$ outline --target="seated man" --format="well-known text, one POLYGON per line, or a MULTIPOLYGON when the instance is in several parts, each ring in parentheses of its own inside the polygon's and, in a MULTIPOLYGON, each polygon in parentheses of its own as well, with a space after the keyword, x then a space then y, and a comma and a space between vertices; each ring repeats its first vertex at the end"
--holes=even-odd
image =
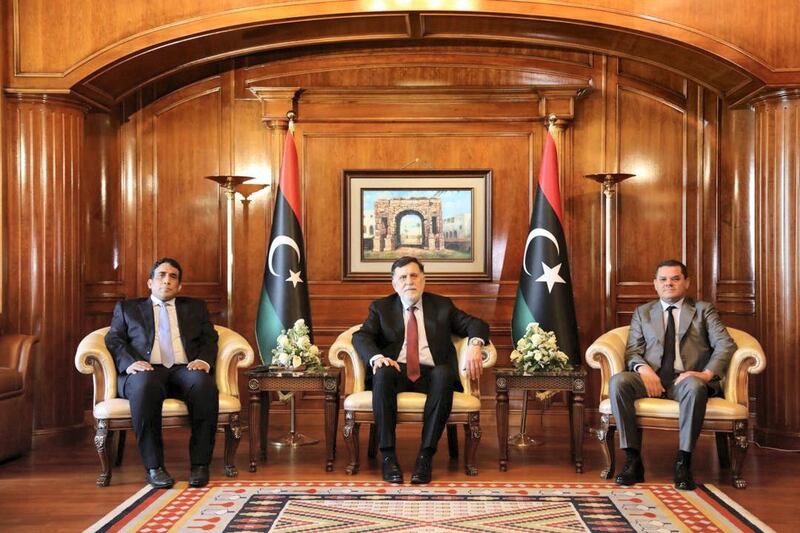
POLYGON ((679 448, 674 468, 675 488, 692 491, 695 487, 691 472, 691 455, 703 424, 708 396, 722 396, 721 378, 725 373, 736 346, 711 303, 686 299, 689 283, 687 267, 677 260, 665 260, 657 266, 653 287, 661 298, 636 308, 633 315, 625 355, 626 372, 617 373, 611 379, 609 393, 613 415, 620 431, 620 445, 626 452, 626 461, 621 472, 616 478, 616 484, 629 485, 644 481, 644 469, 640 454, 640 438, 637 428, 634 402, 638 399, 666 397, 679 402, 679 448))
POLYGON ((186 402, 192 422, 190 445, 191 472, 188 485, 195 487, 205 486, 209 479, 208 466, 212 457, 219 406, 218 390, 211 370, 216 360, 218 335, 210 322, 206 303, 190 298, 176 297, 181 288, 182 270, 178 262, 170 258, 161 258, 153 264, 147 284, 151 292, 149 297, 121 301, 115 307, 110 329, 105 338, 106 345, 114 359, 118 373, 118 390, 120 396, 129 400, 134 430, 146 473, 145 480, 156 488, 170 488, 175 482, 164 467, 161 414, 163 401, 168 397, 178 398, 186 402))
POLYGON ((481 347, 489 340, 489 329, 486 323, 457 309, 449 298, 430 293, 422 294, 425 286, 424 266, 417 258, 406 256, 395 261, 391 267, 393 287, 396 293, 376 301, 370 305, 368 317, 359 331, 353 335, 353 344, 368 369, 367 387, 373 390, 373 408, 379 447, 382 455, 382 474, 385 481, 392 483, 403 483, 403 475, 398 463, 395 448, 396 440, 397 394, 404 391, 427 393, 421 444, 411 480, 414 484, 430 483, 433 456, 451 410, 454 390, 462 391, 456 353, 451 339, 452 335, 470 338, 470 351, 466 370, 470 378, 478 378, 482 371, 481 347))

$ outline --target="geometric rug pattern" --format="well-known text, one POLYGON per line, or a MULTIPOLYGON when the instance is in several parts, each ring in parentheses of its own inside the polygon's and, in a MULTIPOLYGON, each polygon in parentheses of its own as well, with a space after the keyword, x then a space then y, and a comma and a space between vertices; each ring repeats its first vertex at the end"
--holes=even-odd
POLYGON ((361 482, 265 482, 212 481, 206 488, 194 489, 180 482, 171 490, 156 490, 148 485, 86 531, 93 532, 128 532, 161 533, 171 531, 318 533, 406 532, 421 533, 610 532, 768 532, 772 530, 711 485, 704 485, 693 491, 678 491, 670 484, 639 484, 633 487, 619 487, 612 483, 512 483, 440 482, 422 486, 361 482))

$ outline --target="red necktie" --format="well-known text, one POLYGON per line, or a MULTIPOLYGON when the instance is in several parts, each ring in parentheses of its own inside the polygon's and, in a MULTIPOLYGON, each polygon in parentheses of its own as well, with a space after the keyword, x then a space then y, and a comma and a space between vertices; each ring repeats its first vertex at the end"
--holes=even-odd
POLYGON ((406 329, 406 368, 407 376, 410 381, 415 382, 420 376, 419 349, 418 327, 415 315, 415 306, 409 307, 409 316, 406 329))

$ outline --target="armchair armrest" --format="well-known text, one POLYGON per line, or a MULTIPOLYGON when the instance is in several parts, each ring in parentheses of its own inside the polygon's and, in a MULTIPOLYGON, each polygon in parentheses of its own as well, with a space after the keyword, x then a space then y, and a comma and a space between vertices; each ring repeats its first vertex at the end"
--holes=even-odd
POLYGON ((19 334, 6 334, 0 336, 0 367, 4 367, 14 369, 22 375, 23 389, 29 389, 28 378, 29 359, 33 345, 38 341, 38 337, 29 335, 19 334))
POLYGON ((352 391, 344 391, 348 394, 351 394, 365 391, 365 366, 352 343, 352 335, 360 329, 360 325, 356 325, 341 333, 329 349, 328 358, 330 365, 334 367, 347 369, 346 361, 350 360, 352 371, 352 391))
POLYGON ((219 393, 239 397, 238 376, 238 368, 246 368, 252 365, 254 361, 254 351, 245 338, 231 329, 218 325, 214 325, 219 336, 217 360, 215 366, 215 378, 219 393))
POLYGON ((600 400, 607 398, 609 391, 609 383, 611 376, 625 370, 624 357, 628 334, 630 326, 623 326, 610 331, 600 336, 585 352, 585 359, 590 368, 601 369, 601 383, 600 400))
MULTIPOLYGON (((453 335, 452 340, 456 350, 457 355, 459 376, 465 393, 480 398, 480 381, 477 379, 471 380, 467 377, 466 370, 466 360, 469 350, 468 338, 457 337, 453 335)), ((497 353, 494 345, 490 342, 489 344, 482 347, 482 368, 489 368, 495 365, 497 357, 497 353)))
POLYGON ((83 374, 93 374, 93 405, 117 397, 117 373, 114 361, 105 345, 105 336, 110 328, 104 327, 89 333, 80 343, 76 351, 75 362, 76 369, 83 374))
POLYGON ((766 366, 766 358, 760 343, 752 336, 744 331, 732 328, 727 328, 729 333, 737 344, 737 348, 732 357, 726 375, 724 396, 728 400, 748 407, 748 374, 756 374, 762 372, 766 366))

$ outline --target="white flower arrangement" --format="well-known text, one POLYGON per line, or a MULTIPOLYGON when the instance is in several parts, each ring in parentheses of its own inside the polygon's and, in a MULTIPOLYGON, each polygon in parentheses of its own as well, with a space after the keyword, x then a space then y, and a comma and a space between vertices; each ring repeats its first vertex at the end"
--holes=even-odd
POLYGON ((528 323, 524 336, 517 341, 516 350, 511 355, 511 361, 516 369, 526 374, 537 372, 553 371, 566 369, 570 369, 569 358, 566 354, 559 350, 555 333, 543 330, 537 322, 528 323))
POLYGON ((320 352, 318 347, 310 342, 309 330, 303 318, 297 320, 289 330, 282 330, 277 339, 277 347, 272 349, 273 363, 286 368, 297 368, 304 366, 306 370, 313 371, 320 370, 323 366, 319 356, 320 352))

